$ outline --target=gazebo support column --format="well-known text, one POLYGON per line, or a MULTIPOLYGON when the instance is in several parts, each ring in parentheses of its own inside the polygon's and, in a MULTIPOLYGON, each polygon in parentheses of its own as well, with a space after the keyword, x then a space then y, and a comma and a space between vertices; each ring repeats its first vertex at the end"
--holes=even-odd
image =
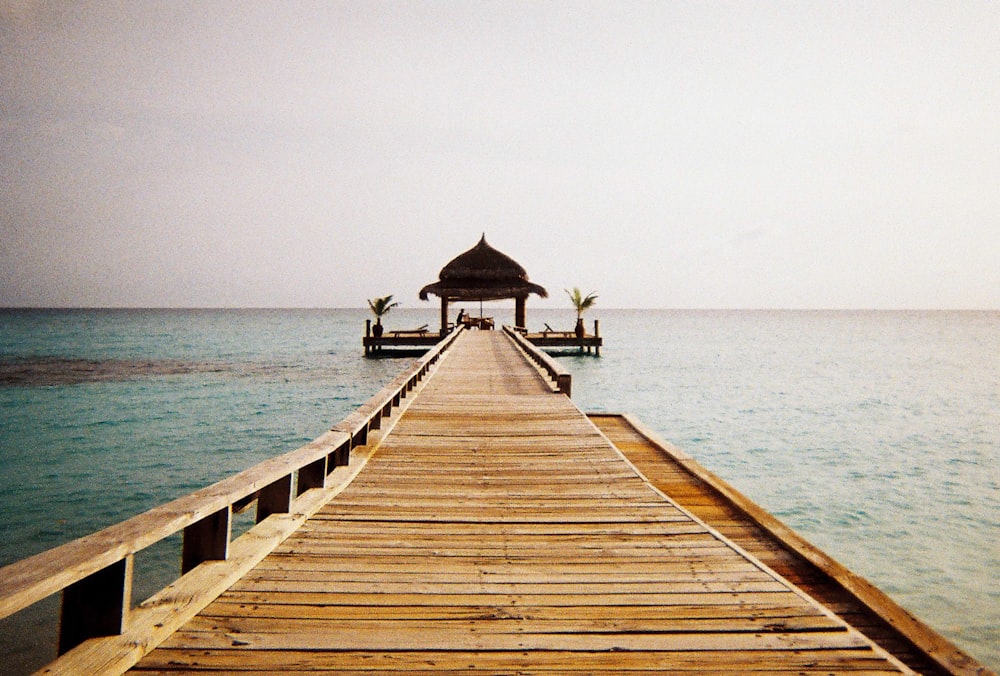
POLYGON ((515 300, 515 327, 526 328, 526 296, 518 296, 515 300))
POLYGON ((440 336, 444 337, 448 331, 448 322, 449 324, 448 314, 449 302, 447 297, 441 297, 441 317, 440 336))

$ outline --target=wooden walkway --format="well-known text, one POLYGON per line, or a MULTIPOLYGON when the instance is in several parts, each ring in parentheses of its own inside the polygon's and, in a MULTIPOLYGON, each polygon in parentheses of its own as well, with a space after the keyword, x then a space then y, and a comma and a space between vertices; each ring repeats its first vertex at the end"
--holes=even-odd
POLYGON ((623 453, 653 484, 687 510, 816 599, 917 672, 924 674, 985 674, 992 673, 903 609, 878 589, 831 558, 679 449, 660 439, 639 421, 627 415, 591 414, 590 418, 623 453))
POLYGON ((402 414, 390 422, 358 475, 267 557, 135 666, 136 673, 383 673, 388 672, 575 673, 654 671, 665 673, 908 673, 906 667, 833 613, 667 497, 648 481, 568 398, 557 393, 502 332, 473 332, 461 335, 402 414))

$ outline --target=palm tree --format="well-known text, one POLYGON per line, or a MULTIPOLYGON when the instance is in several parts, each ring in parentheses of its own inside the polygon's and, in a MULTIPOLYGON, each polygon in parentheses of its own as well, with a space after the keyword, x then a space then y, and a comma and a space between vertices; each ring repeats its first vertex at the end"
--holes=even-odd
POLYGON ((376 317, 376 323, 372 330, 375 337, 380 337, 383 331, 381 323, 381 318, 385 315, 393 308, 398 306, 399 302, 392 302, 393 294, 388 296, 372 299, 368 299, 368 303, 371 310, 376 317))
POLYGON ((567 289, 566 291, 577 313, 577 322, 575 331, 578 337, 583 337, 584 333, 584 329, 582 315, 590 308, 594 305, 598 297, 595 291, 584 296, 578 287, 575 287, 571 290, 567 289))

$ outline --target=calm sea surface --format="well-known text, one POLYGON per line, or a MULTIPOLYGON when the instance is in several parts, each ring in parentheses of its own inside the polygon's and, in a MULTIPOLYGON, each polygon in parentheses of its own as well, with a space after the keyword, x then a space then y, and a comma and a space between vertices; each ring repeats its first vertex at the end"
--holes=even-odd
MULTIPOLYGON (((599 319, 606 344, 601 357, 558 356, 574 375, 574 400, 586 411, 630 412, 704 464, 985 663, 1000 668, 1000 450, 1000 312, 629 311, 597 309, 587 319, 599 319)), ((363 359, 360 342, 366 310, 0 311, 0 566, 127 518, 312 440, 363 402, 413 359, 363 359)), ((56 600, 0 623, 0 665, 38 664, 40 625, 50 621, 56 600)), ((178 565, 172 543, 138 561, 137 595, 153 591, 178 565)), ((437 309, 401 309, 387 316, 389 329, 437 324, 437 309)), ((572 311, 528 310, 529 327, 572 328, 572 311)), ((512 322, 512 308, 486 308, 502 322, 512 322)))

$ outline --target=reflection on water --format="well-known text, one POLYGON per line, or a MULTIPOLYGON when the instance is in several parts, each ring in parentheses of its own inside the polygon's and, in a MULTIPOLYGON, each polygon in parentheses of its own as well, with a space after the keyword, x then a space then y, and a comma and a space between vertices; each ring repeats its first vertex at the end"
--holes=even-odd
POLYGON ((0 361, 0 385, 27 386, 47 386, 130 380, 137 378, 206 372, 222 372, 228 370, 227 365, 208 362, 190 362, 178 360, 95 360, 75 358, 39 357, 35 358, 23 358, 11 361, 0 361))
POLYGON ((295 379, 300 379, 316 375, 316 368, 301 365, 272 363, 238 363, 223 361, 196 361, 173 359, 148 360, 110 359, 98 360, 78 358, 52 357, 30 357, 11 360, 0 360, 0 386, 21 386, 26 387, 68 385, 96 382, 113 382, 155 377, 206 373, 232 376, 295 379))

